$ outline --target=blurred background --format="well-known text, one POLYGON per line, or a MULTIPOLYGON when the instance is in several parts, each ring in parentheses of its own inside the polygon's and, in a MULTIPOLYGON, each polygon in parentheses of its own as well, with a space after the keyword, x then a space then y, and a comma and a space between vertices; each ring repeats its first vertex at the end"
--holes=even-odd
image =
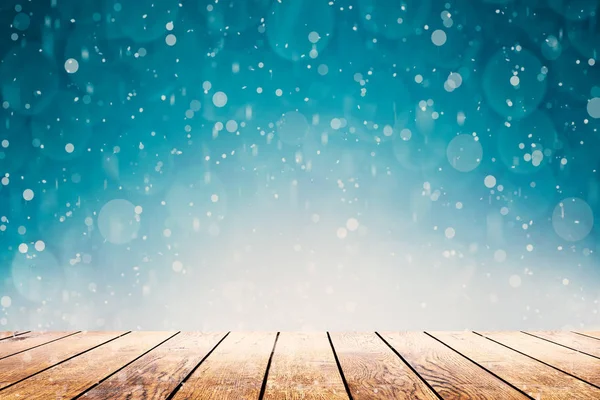
POLYGON ((599 329, 600 265, 598 256, 600 197, 600 60, 599 1, 589 0, 2 0, 0 7, 0 330, 45 329, 359 330, 440 329, 599 329))

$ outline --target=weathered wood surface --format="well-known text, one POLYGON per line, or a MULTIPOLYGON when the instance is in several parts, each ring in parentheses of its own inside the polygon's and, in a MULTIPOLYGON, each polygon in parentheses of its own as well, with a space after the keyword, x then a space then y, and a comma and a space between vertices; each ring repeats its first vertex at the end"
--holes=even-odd
POLYGON ((242 332, 203 333, 197 332, 0 332, 0 399, 128 399, 132 400, 235 399, 279 400, 296 399, 348 400, 379 399, 461 399, 502 400, 544 399, 557 400, 600 399, 600 332, 314 332, 310 333, 242 332))
POLYGON ((575 333, 592 338, 600 340, 600 331, 591 331, 581 332, 577 331, 575 333))
POLYGON ((269 372, 268 374, 264 399, 319 399, 328 400, 349 399, 326 333, 296 333, 284 332, 279 335, 269 372))
MULTIPOLYGON (((172 336, 176 332, 131 332, 115 339, 112 333, 100 334, 96 333, 87 338, 91 347, 99 341, 104 342, 102 346, 96 347, 80 355, 35 375, 23 381, 0 392, 0 399, 51 399, 59 395, 63 398, 72 398, 91 388, 96 384, 172 336)), ((45 353, 40 353, 36 357, 40 362, 45 353)), ((117 398, 112 396, 100 397, 106 399, 117 398)), ((64 343, 65 347, 71 344, 64 343)), ((123 389, 127 389, 126 384, 123 389)))
POLYGON ((77 332, 34 332, 22 335, 10 336, 5 338, 1 343, 0 350, 0 359, 1 359, 41 346, 71 335, 77 334, 77 332))
MULTIPOLYGON (((476 363, 488 371, 521 390, 535 399, 568 400, 582 399, 589 400, 600 398, 600 389, 533 359, 492 341, 486 338, 471 332, 458 333, 454 332, 434 332, 430 334, 437 338, 453 349, 476 363)), ((523 334, 519 332, 513 332, 514 335, 523 334)))
MULTIPOLYGON (((127 332, 93 332, 83 333, 84 332, 64 337, 62 339, 18 353, 0 360, 0 389, 4 389, 9 386, 28 378, 46 369, 57 365, 72 357, 74 357, 116 338, 127 332)), ((49 337, 54 337, 53 333, 48 333, 49 337)), ((3 393, 0 391, 0 398, 3 398, 3 393)))
POLYGON ((558 331, 550 331, 548 332, 540 331, 534 332, 523 332, 526 334, 541 338, 568 348, 600 358, 600 340, 578 334, 574 332, 558 331))
POLYGON ((600 360, 588 355, 562 346, 558 346, 543 339, 517 332, 477 332, 494 341, 526 355, 534 359, 572 375, 588 383, 600 387, 600 360))
POLYGON ((486 371, 472 362, 430 336, 421 332, 394 332, 390 333, 381 333, 382 338, 390 344, 415 370, 420 376, 424 378, 441 397, 447 399, 469 399, 492 400, 503 399, 508 400, 527 399, 528 397, 500 379, 486 371))
POLYGON ((276 333, 230 333, 208 358, 198 367, 175 395, 174 400, 196 399, 233 400, 258 399, 265 374, 269 358, 275 342, 276 333))
MULTIPOLYGON (((217 344, 224 337, 224 333, 204 333, 188 332, 170 336, 170 339, 149 351, 121 370, 85 394, 82 398, 89 399, 129 399, 133 398, 154 399, 164 399, 178 387, 185 378, 217 344)), ((162 340, 167 338, 160 336, 156 338, 162 340)), ((156 340, 148 344, 153 345, 156 340)))
POLYGON ((10 338, 25 334, 26 333, 28 333, 28 331, 25 331, 21 332, 0 332, 0 341, 10 338))
POLYGON ((330 333, 332 343, 354 400, 367 399, 422 399, 433 400, 438 398, 435 394, 418 375, 413 372, 408 365, 403 362, 375 333, 330 333))

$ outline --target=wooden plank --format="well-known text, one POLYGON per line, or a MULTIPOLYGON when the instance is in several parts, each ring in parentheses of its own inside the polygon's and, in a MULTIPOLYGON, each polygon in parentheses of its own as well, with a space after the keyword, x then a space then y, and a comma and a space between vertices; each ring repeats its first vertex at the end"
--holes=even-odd
POLYGON ((590 337, 595 339, 600 340, 600 331, 585 331, 581 332, 579 331, 575 333, 585 336, 590 337))
POLYGON ((600 386, 600 360, 588 355, 558 345, 533 336, 524 334, 520 332, 476 332, 486 337, 542 362, 575 376, 595 386, 600 386))
POLYGON ((86 393, 82 398, 87 399, 109 399, 113 400, 122 399, 165 399, 177 388, 184 379, 220 341, 226 333, 202 333, 188 332, 178 334, 146 354, 86 393))
POLYGON ((568 375, 519 353, 471 332, 432 332, 430 334, 486 369, 534 398, 553 400, 600 399, 600 390, 578 379, 568 375))
MULTIPOLYGON (((72 398, 79 395, 99 382, 161 343, 173 336, 176 332, 131 332, 81 355, 29 378, 0 392, 0 399, 38 399, 65 398, 72 398)), ((149 370, 129 370, 128 375, 143 379, 143 373, 149 370)), ((134 398, 158 398, 156 397, 143 397, 145 386, 137 387, 137 396, 141 392, 143 396, 134 398)), ((126 393, 121 393, 119 398, 133 398, 126 393)), ((112 396, 98 397, 106 400, 117 398, 112 396)), ((123 384, 127 384, 127 376, 120 375, 126 378, 123 384)), ((111 337, 110 335, 103 335, 105 339, 111 337)))
MULTIPOLYGON (((530 398, 525 395, 446 346, 422 332, 395 332, 391 333, 381 333, 382 337, 409 363, 420 376, 426 380, 441 397, 445 399, 514 400, 522 400, 530 398)), ((347 369, 343 368, 345 375, 347 369)))
POLYGON ((8 338, 2 341, 2 345, 0 348, 0 360, 5 358, 25 351, 31 349, 77 334, 79 332, 32 332, 26 334, 8 338))
POLYGON ((331 333, 330 336, 341 367, 354 400, 369 399, 417 399, 438 400, 437 396, 389 347, 374 333, 331 333))
POLYGON ((5 339, 9 339, 9 338, 25 334, 29 332, 30 331, 19 331, 21 332, 15 331, 17 332, 0 332, 0 341, 4 340, 5 339))
POLYGON ((275 342, 276 333, 230 333, 227 337, 193 373, 176 394, 172 400, 197 399, 231 400, 258 399, 265 374, 269 358, 275 342))
POLYGON ((532 332, 526 332, 524 333, 532 335, 584 353, 600 358, 600 340, 577 334, 577 333, 565 331, 536 331, 532 332))
POLYGON ((320 399, 327 400, 342 399, 349 400, 326 333, 285 333, 279 335, 268 376, 265 393, 263 399, 320 399))
POLYGON ((116 338, 127 332, 82 332, 54 342, 48 345, 37 347, 16 355, 0 360, 0 389, 5 388, 45 369, 53 366, 71 357, 116 338))

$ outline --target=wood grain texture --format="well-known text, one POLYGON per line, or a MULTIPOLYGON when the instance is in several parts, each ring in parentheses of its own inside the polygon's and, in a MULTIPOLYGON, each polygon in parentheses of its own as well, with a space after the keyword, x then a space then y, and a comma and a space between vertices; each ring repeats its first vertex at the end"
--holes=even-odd
MULTIPOLYGON (((8 400, 17 399, 54 399, 58 398, 71 399, 83 392, 154 347, 175 334, 175 332, 131 332, 92 350, 23 381, 0 392, 0 398, 8 400)), ((111 396, 99 397, 105 399, 113 399, 118 397, 111 396)), ((144 371, 129 371, 135 374, 142 374, 144 371)), ((152 397, 135 397, 133 398, 148 399, 152 397)), ((124 385, 123 390, 128 389, 124 385)))
POLYGON ((174 396, 173 400, 195 399, 234 400, 258 399, 265 374, 268 361, 275 341, 276 333, 230 333, 227 337, 194 372, 174 396))
POLYGON ((314 399, 331 400, 342 399, 349 400, 326 333, 292 333, 284 332, 279 335, 268 376, 264 400, 296 399, 314 399))
POLYGON ((589 382, 597 382, 600 371, 600 358, 596 358, 600 339, 592 337, 598 332, 483 332, 488 338, 472 332, 434 332, 432 337, 425 333, 385 332, 379 337, 374 333, 333 333, 330 342, 326 333, 282 333, 279 337, 274 333, 229 333, 121 332, 73 332, 32 332, 6 337, 0 341, 0 349, 9 355, 0 360, 0 399, 168 399, 173 400, 196 399, 258 399, 262 393, 262 399, 314 399, 329 400, 348 399, 351 392, 353 400, 374 399, 442 399, 521 400, 526 398, 556 400, 600 399, 600 389, 589 382), (336 354, 347 382, 347 390, 335 358, 336 354))
POLYGON ((2 359, 17 354, 26 350, 30 349, 50 343, 56 340, 62 339, 77 333, 78 332, 32 332, 26 334, 10 337, 2 341, 2 346, 0 346, 0 359, 2 359))
POLYGON ((13 337, 25 334, 29 332, 30 331, 23 331, 19 332, 17 331, 15 332, 0 332, 0 341, 13 337))
POLYGON ((547 400, 557 400, 596 399, 600 398, 600 390, 582 381, 558 371, 557 370, 491 341, 472 332, 457 333, 453 332, 431 332, 430 334, 494 374, 518 388, 532 397, 547 400))
POLYGON ((596 386, 600 386, 600 360, 588 355, 572 350, 533 336, 524 334, 520 332, 476 332, 486 337, 543 362, 575 376, 583 380, 596 386))
POLYGON ((357 400, 368 399, 424 399, 433 400, 438 398, 435 394, 375 333, 330 333, 334 349, 351 392, 353 399, 357 400))
POLYGON ((189 332, 178 334, 138 359, 94 388, 83 395, 82 399, 116 400, 121 399, 166 399, 193 369, 217 344, 224 337, 226 333, 201 333, 189 332))
POLYGON ((441 397, 445 399, 512 400, 521 400, 528 399, 528 397, 449 348, 422 332, 385 332, 380 335, 412 366, 419 375, 428 382, 441 397))
MULTIPOLYGON (((53 366, 69 358, 77 355, 82 352, 116 338, 127 332, 82 332, 75 335, 69 336, 44 346, 40 346, 12 356, 0 360, 0 389, 5 388, 10 385, 22 380, 45 369, 53 366)), ((2 390, 0 392, 0 398, 4 398, 2 390)))
POLYGON ((573 332, 563 331, 534 331, 525 333, 536 336, 573 349, 600 358, 600 340, 581 335, 573 332))

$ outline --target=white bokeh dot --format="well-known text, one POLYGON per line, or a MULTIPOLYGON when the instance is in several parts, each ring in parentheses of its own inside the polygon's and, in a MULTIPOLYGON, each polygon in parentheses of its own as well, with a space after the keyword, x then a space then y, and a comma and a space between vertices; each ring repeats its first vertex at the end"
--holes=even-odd
POLYGON ((226 94, 221 91, 217 91, 213 96, 212 100, 214 105, 219 108, 224 107, 227 103, 228 99, 226 94))
POLYGON ((511 287, 516 288, 520 287, 522 282, 521 277, 518 275, 511 275, 509 279, 509 283, 511 287))
POLYGON ((234 120, 228 120, 225 126, 228 132, 233 133, 235 133, 238 129, 238 123, 234 120))
POLYGON ((350 231, 355 231, 358 229, 359 225, 359 224, 358 220, 354 218, 351 218, 347 220, 346 224, 346 228, 350 231))
POLYGON ((65 61, 64 67, 67 73, 72 74, 76 73, 77 72, 79 68, 79 64, 77 60, 72 58, 69 59, 65 61))
POLYGON ((34 193, 32 189, 25 189, 23 193, 23 198, 27 201, 31 201, 34 197, 34 193))
POLYGON ((534 248, 535 247, 531 244, 528 244, 526 247, 526 248, 528 252, 532 252, 534 248))
POLYGON ((25 243, 21 243, 18 247, 19 252, 24 254, 28 252, 28 245, 25 243))
POLYGON ((308 38, 309 41, 314 44, 316 43, 320 40, 320 36, 317 32, 313 31, 309 33, 308 38))
POLYGON ((177 272, 181 272, 183 269, 183 265, 181 261, 177 260, 172 263, 172 267, 173 271, 177 272))
POLYGON ((165 39, 166 44, 169 46, 173 46, 176 44, 177 40, 176 36, 173 34, 168 34, 165 39))
POLYGON ((44 241, 40 240, 39 240, 37 241, 36 241, 34 246, 36 250, 37 251, 39 252, 44 251, 44 250, 46 246, 44 241))
POLYGON ((489 175, 485 177, 484 182, 485 186, 490 189, 495 187, 497 182, 495 177, 491 175, 489 175))
POLYGON ((12 302, 12 299, 8 296, 2 296, 0 299, 0 306, 4 307, 2 308, 7 308, 11 306, 12 302))
POLYGON ((494 256, 494 260, 497 262, 503 262, 506 260, 507 256, 507 254, 505 250, 499 249, 495 251, 494 256))
POLYGON ((447 39, 447 35, 446 35, 445 31, 438 29, 433 32, 431 36, 431 39, 434 45, 439 46, 441 46, 445 44, 447 39))
POLYGON ((330 125, 332 129, 337 130, 341 128, 342 124, 341 120, 338 118, 334 118, 330 121, 330 125))
POLYGON ((594 98, 590 99, 587 105, 587 111, 591 118, 597 119, 600 118, 600 97, 596 97, 594 98))

